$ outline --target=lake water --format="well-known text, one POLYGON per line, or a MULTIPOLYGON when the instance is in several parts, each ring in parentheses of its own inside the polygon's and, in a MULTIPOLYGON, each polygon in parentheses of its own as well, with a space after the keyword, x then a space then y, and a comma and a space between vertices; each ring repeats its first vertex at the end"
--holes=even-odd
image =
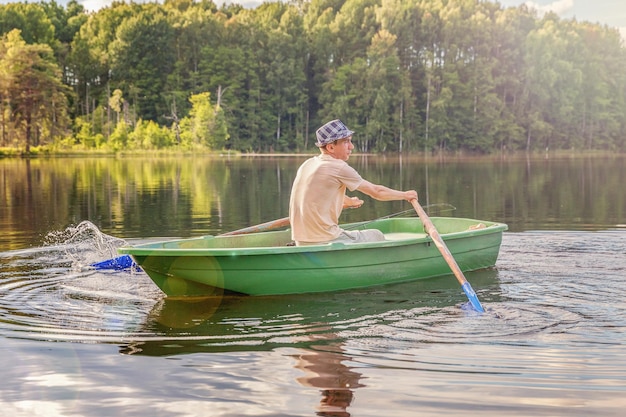
MULTIPOLYGON (((481 315, 468 309, 466 297, 453 276, 362 290, 322 294, 267 297, 227 297, 184 302, 165 298, 143 272, 92 271, 86 265, 115 255, 114 248, 122 241, 135 243, 158 239, 219 233, 287 216, 290 184, 303 157, 212 158, 67 158, 0 161, 0 408, 6 416, 507 416, 622 416, 626 405, 626 273, 626 160, 622 157, 428 161, 409 157, 353 157, 350 162, 369 180, 404 189, 415 188, 430 214, 500 221, 508 224, 496 268, 466 274, 487 312, 481 315)), ((361 221, 398 213, 411 214, 408 202, 374 202, 367 198, 363 208, 346 212, 345 221, 361 221)))

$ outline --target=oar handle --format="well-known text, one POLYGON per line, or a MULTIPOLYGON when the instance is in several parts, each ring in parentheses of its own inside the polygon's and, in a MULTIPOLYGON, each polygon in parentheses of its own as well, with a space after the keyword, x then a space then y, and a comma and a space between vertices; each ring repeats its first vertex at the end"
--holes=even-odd
POLYGON ((480 312, 484 312, 483 308, 470 284, 466 279, 462 271, 432 222, 417 200, 411 200, 411 203, 421 220, 426 232, 431 238, 447 263, 467 296, 473 307, 480 312))

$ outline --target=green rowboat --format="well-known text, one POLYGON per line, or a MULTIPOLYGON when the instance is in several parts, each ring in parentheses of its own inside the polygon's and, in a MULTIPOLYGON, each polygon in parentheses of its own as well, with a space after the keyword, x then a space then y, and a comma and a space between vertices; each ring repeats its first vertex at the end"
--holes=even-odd
MULTIPOLYGON (((451 270, 432 240, 425 232, 421 219, 414 218, 387 218, 361 224, 348 224, 341 227, 352 230, 376 228, 385 233, 386 241, 354 244, 335 243, 300 247, 290 246, 290 230, 226 236, 206 236, 118 248, 119 253, 130 255, 166 295, 171 297, 216 295, 225 291, 250 295, 271 295, 335 291, 409 281, 450 274, 451 270)), ((430 218, 463 272, 495 266, 506 224, 461 218, 435 217, 430 218)))

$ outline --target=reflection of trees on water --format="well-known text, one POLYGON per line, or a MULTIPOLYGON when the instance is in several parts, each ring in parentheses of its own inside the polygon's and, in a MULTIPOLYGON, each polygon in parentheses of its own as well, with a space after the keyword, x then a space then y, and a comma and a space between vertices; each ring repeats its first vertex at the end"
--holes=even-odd
MULTIPOLYGON (((4 220, 0 245, 6 248, 17 248, 40 244, 40 238, 51 232, 88 219, 106 234, 125 238, 178 237, 226 232, 286 216, 291 184, 303 157, 228 158, 223 157, 153 158, 74 158, 0 159, 0 218, 4 220)), ((454 159, 439 163, 415 157, 355 156, 350 163, 366 177, 397 189, 412 188, 418 190, 422 204, 449 203, 458 209, 453 212, 428 212, 432 216, 438 215, 493 220, 509 224, 509 231, 545 229, 592 230, 623 224, 623 209, 626 203, 626 189, 621 182, 626 175, 624 156, 536 159, 454 159)), ((367 200, 362 208, 343 212, 342 222, 366 221, 407 209, 407 202, 382 202, 367 200)))

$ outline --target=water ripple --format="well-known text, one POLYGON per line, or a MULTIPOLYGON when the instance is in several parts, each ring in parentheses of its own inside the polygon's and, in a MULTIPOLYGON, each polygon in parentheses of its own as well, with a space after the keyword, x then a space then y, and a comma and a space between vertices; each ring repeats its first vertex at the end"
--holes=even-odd
POLYGON ((616 253, 626 249, 626 234, 612 234, 609 245, 603 233, 530 233, 506 234, 497 268, 466 274, 487 310, 482 315, 465 308, 467 301, 453 276, 371 289, 339 293, 268 297, 219 297, 184 301, 165 298, 144 273, 95 271, 84 266, 107 255, 87 245, 70 251, 64 243, 26 250, 0 253, 0 334, 18 338, 120 344, 123 352, 160 355, 219 350, 261 350, 279 347, 349 342, 359 354, 374 358, 378 352, 410 350, 416 345, 466 345, 535 346, 547 341, 558 344, 623 346, 626 313, 623 301, 625 260, 616 258, 616 253))
MULTIPOLYGON (((6 336, 47 340, 63 340, 87 342, 105 342, 110 339, 119 340, 131 329, 140 327, 143 314, 153 306, 160 295, 146 275, 129 273, 109 273, 88 268, 89 263, 110 254, 112 249, 93 244, 93 240, 84 239, 78 243, 76 233, 70 233, 75 245, 67 242, 23 250, 0 253, 0 333, 6 336)), ((71 228, 70 232, 76 232, 76 228, 71 228)))

